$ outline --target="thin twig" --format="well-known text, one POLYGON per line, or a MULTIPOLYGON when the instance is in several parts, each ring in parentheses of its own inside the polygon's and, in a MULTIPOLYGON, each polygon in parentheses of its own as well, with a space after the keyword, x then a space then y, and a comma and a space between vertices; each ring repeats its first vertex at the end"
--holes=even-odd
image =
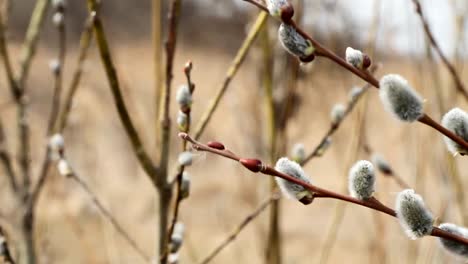
MULTIPOLYGON (((296 23, 292 20, 288 21, 283 21, 283 23, 287 23, 294 28, 298 33, 311 42, 315 49, 314 55, 324 57, 329 59, 348 71, 354 74, 378 89, 380 86, 379 81, 369 71, 360 69, 355 67, 348 63, 342 58, 337 55, 326 47, 321 44, 296 25, 296 23)), ((423 116, 417 121, 431 127, 447 137, 451 139, 460 145, 467 149, 468 149, 468 142, 467 142, 449 130, 445 128, 435 121, 429 116, 427 114, 423 114, 423 116)))
POLYGON ((159 183, 156 176, 157 174, 157 169, 153 164, 152 160, 145 150, 139 135, 132 121, 125 104, 121 91, 116 71, 112 59, 108 43, 104 32, 103 25, 97 11, 97 4, 96 0, 87 0, 89 11, 94 18, 93 21, 93 29, 103 65, 105 69, 110 88, 112 93, 119 117, 124 127, 128 137, 132 145, 134 152, 146 174, 152 179, 153 183, 157 186, 159 183))
POLYGON ((25 81, 28 76, 31 63, 36 51, 37 45, 41 31, 46 15, 49 6, 51 1, 49 0, 38 0, 34 8, 28 28, 23 46, 22 45, 20 60, 20 71, 17 80, 19 87, 24 94, 25 88, 25 81))
POLYGON ((158 139, 159 137, 159 115, 163 81, 162 78, 162 65, 163 61, 162 42, 162 34, 163 30, 162 25, 162 9, 163 1, 159 0, 152 0, 152 28, 154 51, 154 68, 155 80, 154 78, 155 94, 154 102, 155 110, 155 138, 158 139))
POLYGON ((14 194, 17 194, 19 187, 17 182, 15 173, 12 165, 10 153, 8 151, 6 143, 5 132, 3 126, 3 122, 0 118, 0 159, 4 167, 11 188, 14 194))
POLYGON ((73 99, 75 95, 80 83, 83 70, 83 65, 87 57, 92 38, 92 22, 94 18, 90 16, 86 22, 84 30, 81 35, 80 40, 80 44, 79 53, 77 61, 77 65, 73 74, 69 90, 66 94, 62 110, 58 118, 57 123, 56 131, 60 133, 63 131, 67 123, 68 117, 70 113, 73 103, 73 99))
POLYGON ((172 196, 172 187, 168 181, 168 167, 170 150, 171 128, 170 109, 171 89, 173 74, 173 64, 175 55, 177 40, 178 27, 182 3, 181 0, 172 0, 170 6, 168 17, 168 30, 167 38, 165 42, 166 57, 165 72, 165 80, 160 99, 161 99, 159 112, 160 116, 159 119, 160 121, 158 134, 159 136, 159 161, 158 166, 159 172, 158 176, 159 208, 159 247, 160 263, 163 264, 167 263, 166 245, 169 241, 167 232, 170 210, 170 203, 172 196))
POLYGON ((339 121, 335 123, 331 123, 329 128, 318 144, 316 146, 312 152, 306 156, 306 158, 299 164, 302 166, 306 165, 312 159, 317 157, 321 157, 324 153, 324 147, 327 143, 330 138, 339 128, 348 115, 351 113, 359 101, 368 90, 369 90, 370 86, 369 84, 366 84, 360 91, 353 96, 347 105, 343 117, 339 121))
MULTIPOLYGON (((161 260, 165 261, 170 250, 170 244, 171 238, 173 234, 175 226, 178 220, 179 216, 180 205, 183 199, 182 194, 182 184, 183 174, 185 169, 184 165, 178 164, 177 174, 175 178, 175 183, 177 192, 175 198, 175 204, 174 206, 172 220, 167 234, 165 250, 161 260)), ((191 80, 191 71, 193 66, 191 61, 186 63, 184 70, 186 77, 190 93, 193 94, 195 87, 191 80)), ((183 128, 179 128, 179 131, 187 133, 190 131, 191 123, 191 106, 187 109, 179 109, 187 115, 187 125, 183 128)), ((183 140, 181 147, 182 152, 187 150, 187 142, 183 140)))
POLYGON ((98 199, 96 195, 85 181, 74 172, 70 174, 70 178, 76 182, 86 193, 93 203, 102 214, 111 224, 114 228, 127 242, 138 254, 141 257, 148 263, 151 261, 151 258, 140 248, 136 242, 123 227, 119 223, 109 210, 108 211, 99 199, 98 199))
POLYGON ((8 50, 6 39, 6 29, 5 20, 3 16, 2 12, 0 12, 0 54, 2 57, 5 70, 8 80, 11 93, 16 102, 17 101, 18 101, 21 94, 20 90, 16 81, 15 78, 8 50))
MULTIPOLYGON (((253 172, 259 172, 262 174, 278 177, 299 185, 314 193, 314 198, 327 198, 339 200, 358 205, 381 212, 390 216, 397 217, 395 210, 392 209, 386 206, 376 199, 372 198, 367 200, 360 200, 353 197, 337 193, 302 181, 294 177, 278 171, 256 159, 245 159, 238 156, 231 151, 227 149, 222 150, 210 147, 195 140, 185 133, 180 133, 179 135, 182 139, 192 143, 192 146, 195 150, 208 152, 236 161, 240 163, 253 172), (255 162, 255 166, 251 165, 255 162)), ((434 226, 430 236, 434 236, 447 239, 461 243, 468 246, 468 238, 453 234, 434 226)))
POLYGON ((211 101, 208 107, 203 114, 195 129, 194 136, 195 139, 199 139, 204 131, 213 114, 217 108, 219 103, 226 91, 231 81, 234 77, 239 69, 256 37, 265 24, 268 17, 268 14, 262 11, 257 17, 247 36, 246 37, 243 42, 242 45, 238 51, 227 72, 224 80, 211 101))
POLYGON ((201 264, 206 264, 210 262, 225 248, 231 243, 235 240, 240 233, 245 228, 254 220, 265 210, 274 202, 278 200, 280 197, 279 193, 273 193, 268 199, 263 202, 253 211, 245 217, 235 229, 217 246, 213 250, 209 255, 199 262, 201 264))
POLYGON ((448 59, 443 52, 440 46, 436 40, 431 30, 428 22, 425 16, 421 5, 419 0, 412 0, 413 4, 414 2, 416 12, 420 18, 422 24, 426 35, 433 48, 434 48, 439 56, 451 75, 455 84, 457 90, 462 94, 464 98, 468 101, 468 93, 461 79, 454 66, 448 59))

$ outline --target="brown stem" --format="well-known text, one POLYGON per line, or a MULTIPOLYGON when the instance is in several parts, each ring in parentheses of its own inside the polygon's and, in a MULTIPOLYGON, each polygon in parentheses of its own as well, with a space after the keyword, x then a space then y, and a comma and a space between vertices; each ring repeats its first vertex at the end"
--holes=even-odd
MULTIPOLYGON (((335 199, 351 203, 372 209, 394 217, 398 216, 394 210, 386 206, 376 199, 372 198, 367 200, 361 200, 325 189, 319 187, 302 181, 296 178, 278 171, 271 167, 262 163, 260 160, 256 160, 256 167, 249 166, 247 168, 254 172, 259 172, 263 174, 282 178, 283 179, 299 185, 307 189, 313 193, 315 198, 328 198, 335 199)), ((209 146, 202 144, 194 140, 188 135, 184 133, 179 133, 179 137, 192 143, 194 149, 201 151, 204 151, 219 155, 242 163, 245 167, 244 159, 240 158, 232 152, 228 150, 222 150, 210 148, 209 146)), ((443 238, 458 242, 463 244, 468 245, 468 238, 456 235, 442 230, 434 226, 430 235, 443 238)))

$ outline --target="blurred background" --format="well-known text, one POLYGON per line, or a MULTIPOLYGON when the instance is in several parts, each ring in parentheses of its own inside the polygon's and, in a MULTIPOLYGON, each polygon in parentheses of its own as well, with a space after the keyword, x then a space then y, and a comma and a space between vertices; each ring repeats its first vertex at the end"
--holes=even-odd
MULTIPOLYGON (((323 157, 312 160, 304 169, 318 186, 346 193, 347 173, 354 161, 371 158, 362 146, 366 145, 386 158, 398 175, 424 197, 428 206, 438 220, 468 226, 465 189, 468 184, 467 164, 462 157, 451 158, 439 133, 420 124, 402 124, 384 111, 375 89, 371 89, 333 137, 333 143, 323 157)), ((451 77, 429 45, 411 0, 304 0, 301 17, 304 29, 339 55, 344 56, 346 47, 350 46, 370 54, 374 64, 381 65, 375 75, 394 73, 403 75, 425 99, 425 111, 437 121, 453 106, 468 110, 467 103, 456 91, 451 77)), ((135 158, 116 111, 96 47, 93 42, 86 64, 82 82, 76 95, 69 122, 64 134, 67 156, 71 164, 148 255, 154 255, 157 241, 157 195, 135 158)), ((341 208, 335 200, 319 200, 307 206, 282 198, 280 225, 283 236, 283 259, 286 264, 313 263, 463 263, 440 249, 437 240, 431 237, 413 241, 408 239, 395 219, 352 205, 341 208)), ((186 227, 184 246, 181 250, 181 263, 198 263, 269 195, 269 178, 253 174, 230 161, 214 156, 197 154, 194 165, 187 169, 192 176, 191 196, 181 206, 180 217, 186 227)), ((178 111, 175 96, 176 87, 186 82, 182 69, 187 60, 193 61, 194 102, 192 106, 193 124, 197 123, 221 83, 258 10, 243 1, 196 0, 183 2, 174 67, 171 119, 175 120, 178 111)), ((37 226, 42 263, 144 263, 102 217, 81 189, 55 172, 49 178, 39 203, 37 226)), ((303 143, 308 153, 317 145, 330 126, 330 109, 337 103, 347 104, 350 90, 365 83, 322 57, 299 68, 297 78, 290 80, 290 56, 283 51, 276 39, 278 22, 270 18, 267 27, 274 54, 274 100, 281 101, 285 87, 294 82, 294 104, 282 140, 281 156, 289 155, 293 144, 303 143)), ((103 0, 101 8, 103 21, 129 109, 148 150, 156 154, 155 138, 154 71, 150 1, 103 0)), ((264 105, 262 48, 257 40, 230 86, 201 141, 219 140, 239 155, 268 160, 267 134, 264 105)), ((49 10, 28 81, 32 143, 32 175, 37 174, 47 140, 45 136, 53 89, 53 76, 48 67, 49 61, 57 56, 58 41, 49 10)), ((468 55, 468 1, 423 0, 422 5, 435 36, 443 51, 455 66, 464 83, 468 85, 468 71, 465 66, 468 55)), ((264 213, 235 239, 212 263, 263 263, 268 227, 268 212, 264 213)), ((76 63, 79 39, 86 15, 85 1, 67 1, 66 17, 67 39, 66 63, 63 68, 67 89, 76 63)), ((17 70, 19 52, 34 4, 31 0, 11 0, 7 37, 13 64, 17 70)), ((0 109, 9 148, 13 154, 17 148, 15 107, 8 89, 5 73, 0 70, 0 109)), ((393 208, 396 195, 401 189, 393 179, 379 174, 376 197, 393 208)), ((6 219, 16 210, 4 177, 0 177, 0 215, 8 231, 16 227, 6 219)), ((179 148, 176 125, 173 121, 170 175, 174 175, 179 148)), ((160 19, 166 29, 167 4, 160 19)), ((20 239, 12 233, 13 241, 20 239)))

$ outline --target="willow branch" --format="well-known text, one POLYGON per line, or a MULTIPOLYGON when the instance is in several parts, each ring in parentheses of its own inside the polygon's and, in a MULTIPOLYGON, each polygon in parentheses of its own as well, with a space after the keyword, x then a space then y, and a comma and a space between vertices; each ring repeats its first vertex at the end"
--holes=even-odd
POLYGON ((1 248, 0 256, 2 256, 5 263, 12 264, 16 264, 16 261, 14 260, 10 251, 10 249, 5 232, 4 232, 3 228, 0 227, 0 250, 1 248))
MULTIPOLYGON (((376 199, 372 198, 367 200, 360 200, 353 197, 334 192, 300 180, 284 173, 280 172, 256 159, 245 159, 238 156, 228 149, 224 149, 212 148, 204 144, 197 142, 188 135, 184 133, 180 133, 179 135, 182 139, 192 143, 192 146, 195 150, 209 152, 241 163, 245 167, 253 172, 259 172, 262 174, 281 178, 301 186, 312 192, 315 198, 327 198, 339 200, 350 203, 369 208, 370 209, 375 210, 393 217, 397 217, 395 210, 392 209, 386 206, 376 199), (251 165, 255 162, 255 166, 251 165)), ((462 237, 443 230, 437 227, 433 227, 431 234, 433 236, 447 239, 468 245, 468 238, 462 237)))
POLYGON ((200 260, 200 264, 207 264, 211 262, 217 255, 231 243, 235 240, 240 233, 252 222, 264 211, 275 201, 279 200, 280 196, 279 193, 275 193, 266 200, 259 205, 254 211, 247 215, 235 229, 217 246, 213 250, 210 254, 201 261, 200 260))
POLYGON ((11 156, 7 149, 7 147, 4 128, 3 127, 3 122, 4 121, 0 120, 0 159, 4 167, 9 183, 10 186, 13 192, 16 194, 19 189, 19 187, 16 178, 15 172, 14 172, 11 160, 11 156))
POLYGON ((74 172, 70 174, 70 178, 76 182, 86 193, 93 203, 101 213, 111 224, 118 234, 122 236, 127 242, 138 254, 147 263, 151 262, 151 258, 140 248, 136 242, 130 235, 122 226, 112 214, 102 203, 97 197, 95 193, 94 193, 86 182, 74 172))
POLYGON ((81 78, 83 71, 83 65, 87 57, 92 38, 92 23, 93 17, 89 17, 85 25, 84 31, 82 33, 80 39, 79 56, 78 54, 77 64, 72 76, 70 87, 67 93, 66 92, 63 108, 58 118, 57 123, 56 131, 60 133, 63 131, 67 123, 68 117, 70 113, 73 103, 73 99, 80 84, 81 78))
MULTIPOLYGON (((283 21, 283 23, 287 23, 294 28, 301 35, 306 39, 310 41, 315 49, 314 55, 321 57, 324 57, 332 61, 348 71, 354 74, 378 89, 380 86, 379 81, 369 71, 357 68, 348 63, 342 58, 337 55, 329 49, 314 39, 299 27, 296 24, 293 20, 288 21, 283 21)), ((426 114, 425 114, 417 121, 431 127, 447 137, 451 139, 460 145, 467 149, 468 149, 468 143, 458 136, 449 130, 443 127, 426 114)))
POLYGON ((96 0, 87 0, 89 11, 94 18, 93 21, 93 30, 101 58, 112 93, 119 117, 130 141, 134 152, 144 171, 152 180, 156 186, 161 185, 157 177, 157 170, 145 149, 138 133, 132 121, 124 101, 121 91, 117 75, 111 55, 109 47, 104 31, 103 25, 96 10, 97 10, 97 5, 96 0))
POLYGON ((257 16, 256 20, 242 44, 230 66, 226 74, 224 81, 218 89, 216 94, 210 102, 208 108, 206 109, 196 127, 194 134, 195 139, 199 139, 204 131, 207 125, 215 111, 219 103, 226 91, 230 83, 236 74, 239 69, 255 39, 265 24, 268 17, 268 13, 262 12, 257 16))

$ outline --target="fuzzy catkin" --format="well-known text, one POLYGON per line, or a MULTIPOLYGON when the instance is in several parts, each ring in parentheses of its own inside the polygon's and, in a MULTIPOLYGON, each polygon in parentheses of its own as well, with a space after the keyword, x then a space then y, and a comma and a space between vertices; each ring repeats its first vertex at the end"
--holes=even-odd
POLYGON ((411 239, 415 239, 431 234, 433 226, 433 217, 431 213, 425 207, 424 201, 421 196, 417 194, 411 189, 407 189, 400 192, 397 197, 396 202, 396 209, 397 217, 401 225, 405 232, 411 239))
POLYGON ((373 194, 375 190, 375 174, 373 165, 368 161, 362 160, 355 163, 349 172, 349 177, 348 188, 350 193, 352 197, 362 200, 369 199, 373 194))
POLYGON ((305 149, 304 145, 300 143, 298 143, 294 145, 291 152, 293 161, 300 163, 304 160, 306 156, 305 149))
POLYGON ((332 109, 330 113, 331 121, 333 125, 337 125, 338 124, 342 121, 345 116, 346 112, 346 107, 342 104, 335 104, 332 109))
POLYGON ((176 95, 176 100, 181 107, 183 108, 190 107, 192 103, 192 95, 188 86, 189 85, 181 85, 178 89, 176 95))
POLYGON ((283 47, 291 54, 296 56, 300 58, 305 58, 313 54, 314 50, 315 50, 312 44, 300 34, 296 30, 293 26, 283 23, 279 27, 278 33, 279 39, 283 47))
POLYGON ((404 122, 412 122, 416 121, 423 116, 423 100, 410 86, 406 80, 399 75, 394 74, 390 74, 383 77, 380 81, 380 88, 379 95, 385 109, 392 114, 398 119, 404 122))
MULTIPOLYGON (((442 125, 446 128, 454 133, 463 139, 468 142, 468 114, 464 111, 459 108, 454 108, 448 112, 443 116, 442 121, 442 125)), ((468 155, 468 150, 451 139, 444 136, 444 140, 449 151, 453 154, 459 153, 463 155, 468 155)))
MULTIPOLYGON (((311 183, 309 179, 299 164, 284 157, 278 160, 274 168, 278 171, 293 177, 297 179, 307 183, 311 183)), ((310 194, 308 190, 302 186, 288 181, 278 177, 275 177, 276 181, 280 188, 283 193, 289 198, 299 200, 310 194)))
POLYGON ((349 46, 346 50, 346 61, 350 64, 357 68, 362 68, 363 66, 364 57, 363 53, 359 50, 354 49, 350 47, 349 46))
MULTIPOLYGON (((443 248, 455 255, 460 256, 466 258, 468 258, 468 245, 462 244, 462 243, 447 239, 441 238, 439 238, 439 241, 443 248)), ((450 233, 463 237, 468 238, 468 228, 458 226, 454 224, 448 223, 444 223, 440 225, 439 224, 439 228, 450 233)))

